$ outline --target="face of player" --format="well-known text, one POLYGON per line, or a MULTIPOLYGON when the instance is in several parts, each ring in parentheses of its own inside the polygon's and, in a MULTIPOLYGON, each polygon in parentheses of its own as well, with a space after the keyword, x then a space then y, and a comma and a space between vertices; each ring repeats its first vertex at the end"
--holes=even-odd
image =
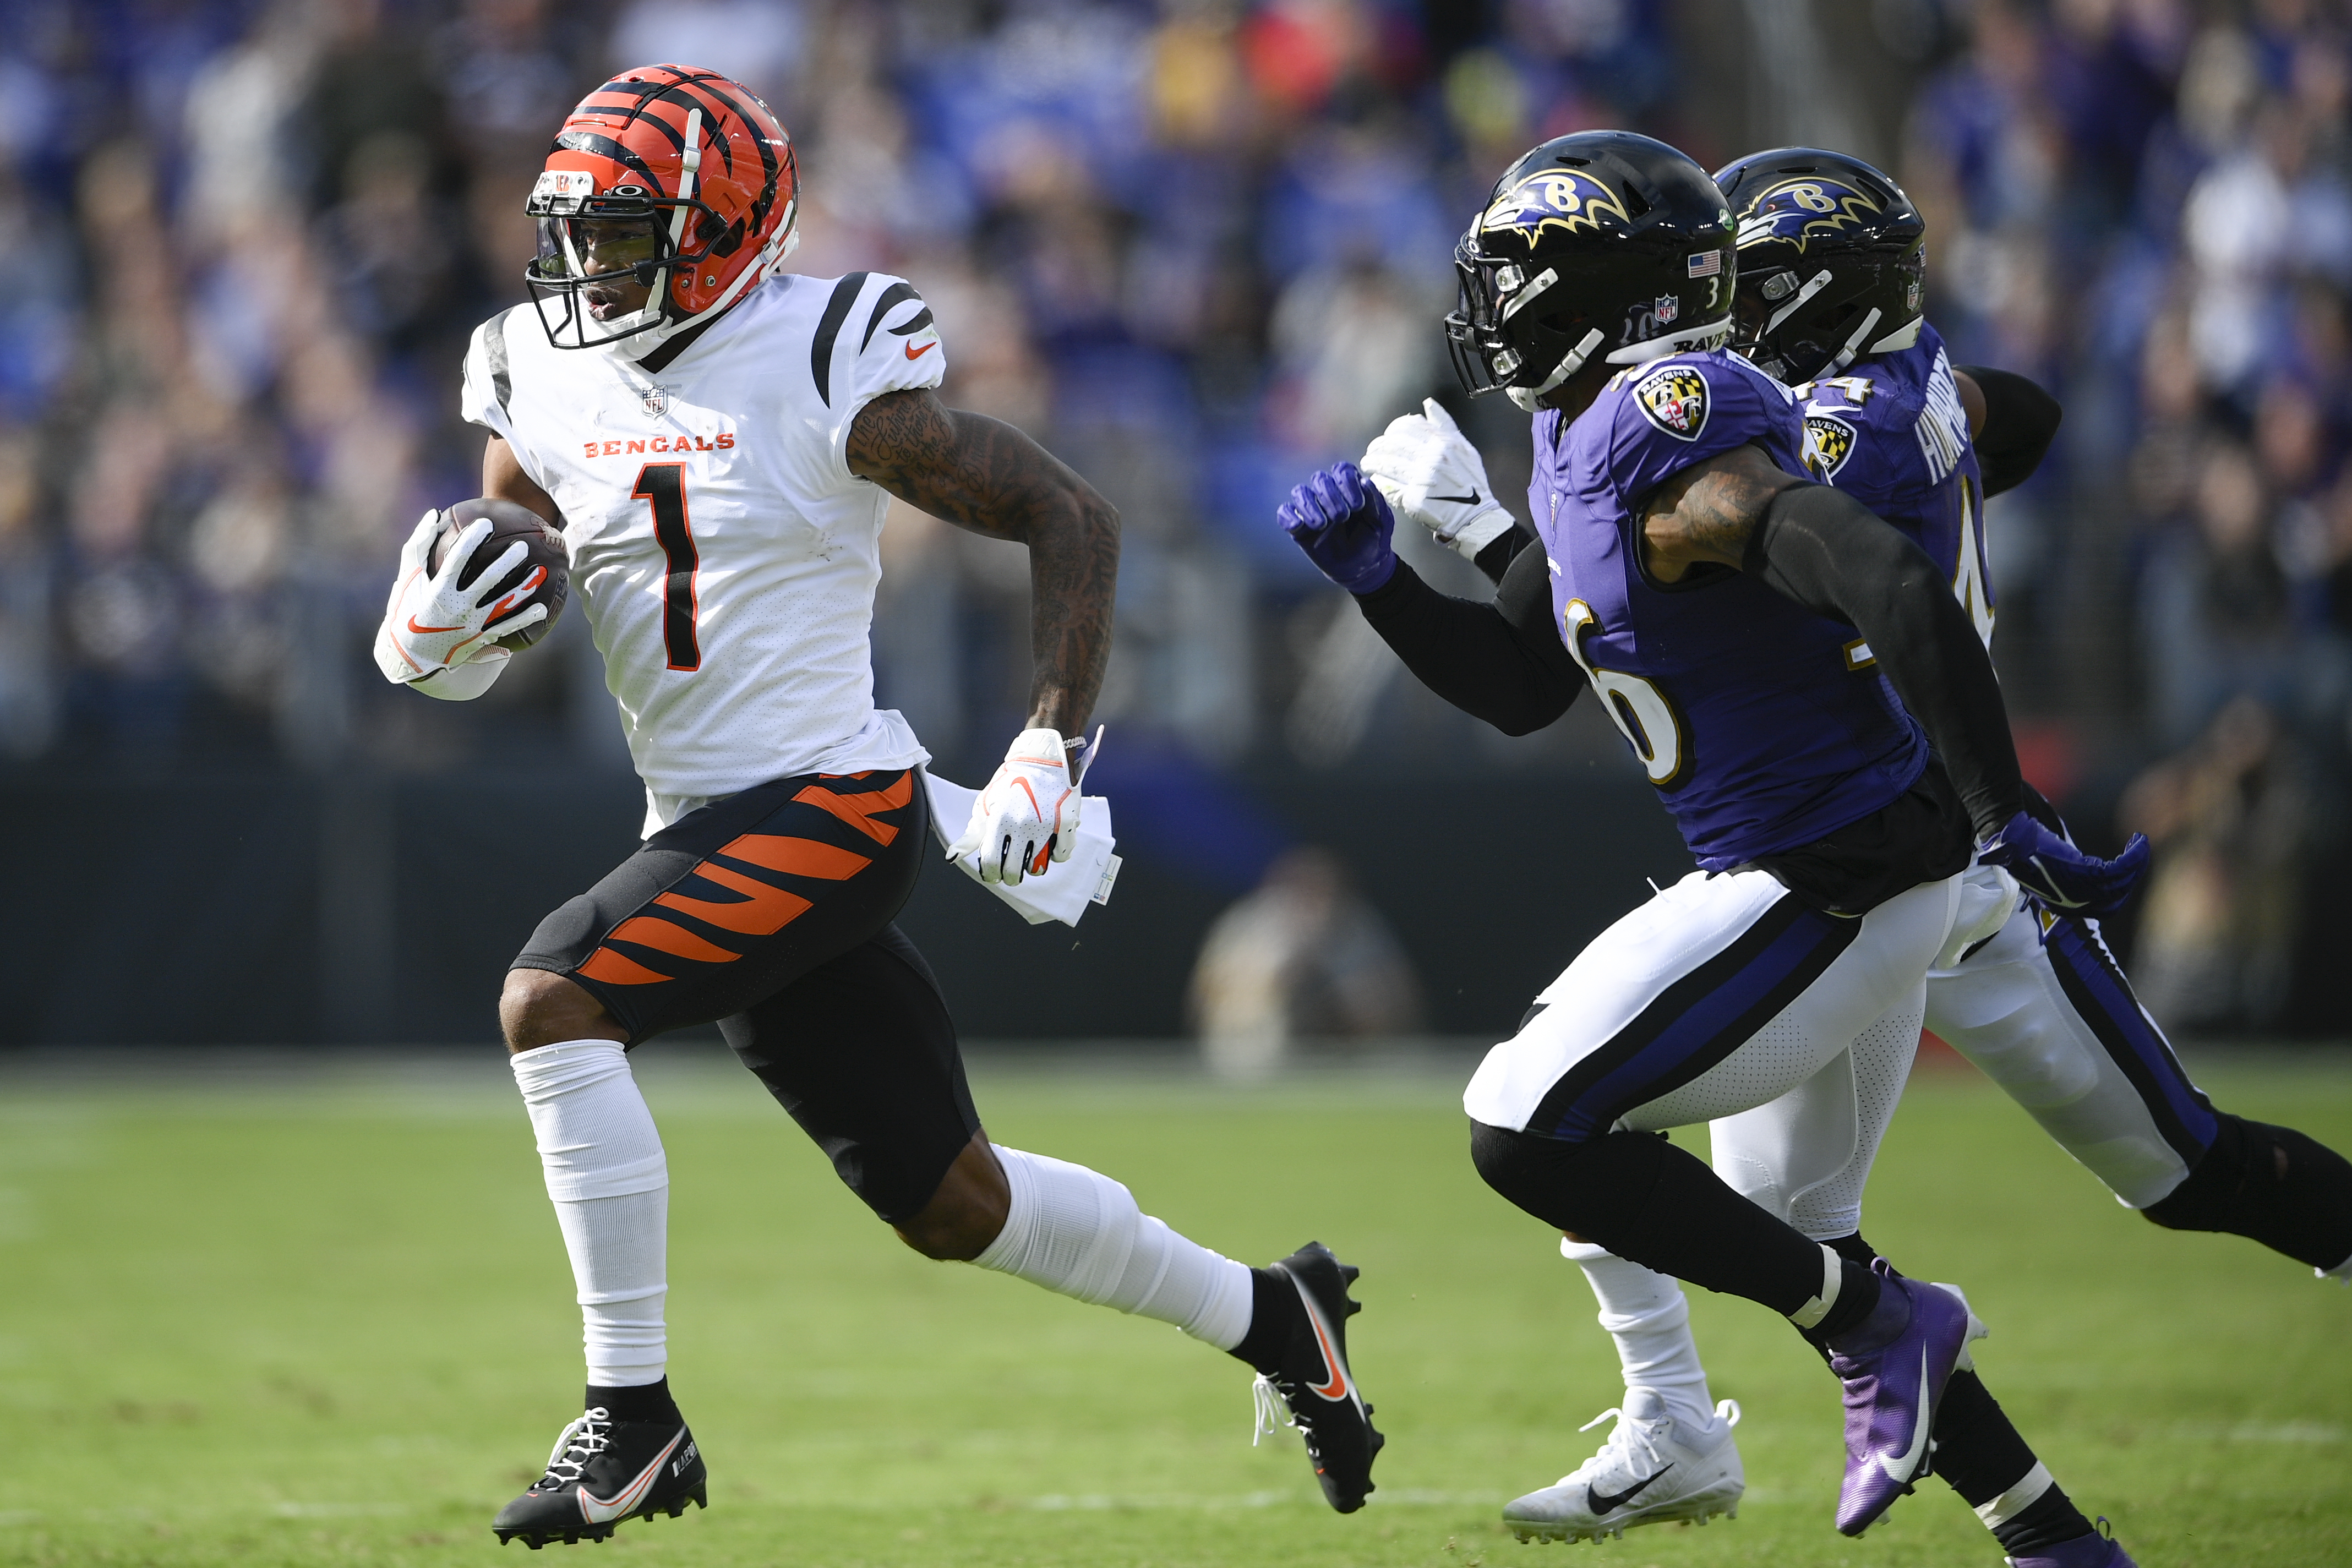
POLYGON ((629 270, 656 259, 660 251, 654 218, 616 220, 578 220, 572 224, 572 240, 584 275, 592 280, 580 290, 590 312, 598 321, 609 320, 644 308, 651 287, 629 270))

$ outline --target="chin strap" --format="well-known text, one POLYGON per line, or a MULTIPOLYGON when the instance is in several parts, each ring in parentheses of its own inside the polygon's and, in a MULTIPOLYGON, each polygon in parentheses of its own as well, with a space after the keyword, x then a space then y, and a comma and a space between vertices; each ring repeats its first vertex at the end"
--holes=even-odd
POLYGON ((1902 351, 1916 346, 1924 323, 1924 318, 1914 318, 1909 324, 1868 345, 1865 351, 1872 354, 1902 351))
POLYGON ((1535 412, 1539 399, 1555 390, 1585 365, 1593 350, 1603 340, 1602 331, 1593 328, 1567 356, 1563 358, 1543 382, 1533 388, 1510 387, 1506 390, 1511 401, 1525 411, 1535 412))
POLYGON ((1789 316, 1822 289, 1832 281, 1832 274, 1826 267, 1810 279, 1788 303, 1780 308, 1768 320, 1765 330, 1768 335, 1778 328, 1789 316))
POLYGON ((1861 346, 1882 318, 1883 313, 1878 308, 1873 308, 1832 361, 1829 370, 1832 374, 1840 372, 1850 364, 1861 350, 1861 346))

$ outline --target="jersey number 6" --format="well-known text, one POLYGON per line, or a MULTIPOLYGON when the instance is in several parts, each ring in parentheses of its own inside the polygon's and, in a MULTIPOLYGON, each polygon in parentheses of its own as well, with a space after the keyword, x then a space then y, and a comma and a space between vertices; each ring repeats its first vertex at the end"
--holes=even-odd
POLYGON ((1671 789, 1681 781, 1688 753, 1683 721, 1661 690, 1647 678, 1592 665, 1582 646, 1586 632, 1600 629, 1597 615, 1582 599, 1572 599, 1561 609, 1563 640, 1606 708, 1612 719, 1643 762, 1650 783, 1662 789, 1671 789))
POLYGON ((667 463, 643 465, 631 495, 651 503, 656 538, 668 563, 664 592, 664 637, 669 670, 691 672, 698 668, 699 655, 697 631, 698 606, 696 582, 699 557, 692 536, 683 482, 684 464, 667 463))

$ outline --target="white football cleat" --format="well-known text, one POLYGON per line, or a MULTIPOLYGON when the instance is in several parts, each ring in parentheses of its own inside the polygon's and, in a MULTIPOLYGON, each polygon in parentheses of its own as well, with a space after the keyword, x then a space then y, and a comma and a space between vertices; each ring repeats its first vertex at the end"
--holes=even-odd
POLYGON ((1554 1485, 1520 1497, 1505 1507, 1503 1520, 1520 1542, 1577 1542, 1622 1535, 1629 1528, 1675 1521, 1704 1523, 1717 1514, 1734 1517, 1746 1483, 1732 1431, 1741 1417, 1738 1402, 1727 1398, 1717 1406, 1712 1429, 1685 1437, 1654 1390, 1630 1388, 1623 1408, 1608 1410, 1579 1430, 1587 1430, 1613 1416, 1618 1422, 1596 1455, 1554 1485))

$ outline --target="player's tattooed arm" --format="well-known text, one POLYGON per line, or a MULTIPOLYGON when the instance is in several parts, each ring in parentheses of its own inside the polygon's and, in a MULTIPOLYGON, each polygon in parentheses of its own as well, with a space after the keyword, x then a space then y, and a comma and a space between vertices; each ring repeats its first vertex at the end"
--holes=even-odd
POLYGON ((483 497, 519 503, 560 529, 564 522, 553 499, 527 474, 507 441, 494 434, 488 439, 483 460, 483 497))
POLYGON ((1750 541, 1773 497, 1803 481, 1778 468, 1757 446, 1744 445, 1681 470, 1658 486, 1641 505, 1643 566, 1659 582, 1675 582, 1702 563, 1740 569, 1750 541))
POLYGON ((853 422, 845 452, 850 470, 932 516, 989 537, 1018 540, 1030 548, 1033 661, 1031 727, 1050 727, 1073 739, 1083 730, 1098 691, 1109 649, 1119 544, 1118 513, 1091 486, 1014 426, 986 416, 948 408, 928 389, 886 392, 868 402, 853 422))

